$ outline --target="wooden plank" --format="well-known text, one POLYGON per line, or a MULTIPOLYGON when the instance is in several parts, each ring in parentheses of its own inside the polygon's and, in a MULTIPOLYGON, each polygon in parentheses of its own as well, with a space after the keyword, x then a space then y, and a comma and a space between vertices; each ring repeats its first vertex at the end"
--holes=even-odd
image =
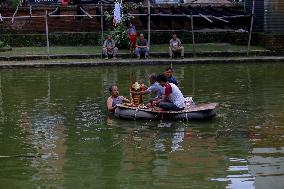
POLYGON ((130 109, 137 111, 143 111, 155 113, 172 114, 186 113, 191 112, 195 112, 202 111, 211 110, 215 109, 218 105, 217 103, 211 103, 207 104, 202 104, 196 105, 180 111, 164 111, 158 110, 154 108, 148 108, 144 105, 138 106, 129 106, 126 104, 118 104, 117 106, 121 108, 130 109))

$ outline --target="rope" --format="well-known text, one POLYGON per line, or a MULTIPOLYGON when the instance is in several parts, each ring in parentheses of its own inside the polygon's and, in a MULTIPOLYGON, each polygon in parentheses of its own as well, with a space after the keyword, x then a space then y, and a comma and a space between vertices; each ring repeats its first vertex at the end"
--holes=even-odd
POLYGON ((136 117, 137 113, 140 109, 140 105, 137 105, 139 106, 135 109, 134 120, 136 120, 136 117))
POLYGON ((188 118, 187 111, 185 115, 186 115, 186 121, 188 122, 189 121, 188 118))

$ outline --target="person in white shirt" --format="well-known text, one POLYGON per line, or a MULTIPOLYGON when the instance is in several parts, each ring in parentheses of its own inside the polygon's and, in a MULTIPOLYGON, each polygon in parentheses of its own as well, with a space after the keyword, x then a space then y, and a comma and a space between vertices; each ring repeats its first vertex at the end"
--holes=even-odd
POLYGON ((170 41, 169 52, 170 58, 173 58, 174 53, 179 53, 181 54, 181 58, 184 58, 184 47, 183 47, 179 38, 178 39, 176 34, 174 34, 173 33, 172 38, 170 41))
POLYGON ((174 84, 173 83, 169 83, 165 75, 159 75, 157 78, 157 82, 163 87, 165 88, 165 94, 163 98, 159 100, 153 102, 153 105, 155 105, 161 108, 166 111, 179 111, 184 109, 185 107, 185 100, 182 93, 178 87, 174 84))

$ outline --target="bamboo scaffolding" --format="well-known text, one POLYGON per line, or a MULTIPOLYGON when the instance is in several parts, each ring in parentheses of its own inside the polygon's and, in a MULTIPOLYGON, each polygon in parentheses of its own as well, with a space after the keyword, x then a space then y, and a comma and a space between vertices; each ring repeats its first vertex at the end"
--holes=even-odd
POLYGON ((194 58, 196 55, 195 51, 196 53, 195 48, 195 40, 194 31, 194 27, 193 16, 191 12, 191 18, 190 16, 191 20, 191 25, 192 39, 193 50, 193 54, 194 58))
MULTIPOLYGON (((180 14, 143 14, 127 14, 126 16, 130 17, 131 16, 153 16, 170 17, 187 17, 190 15, 180 14)), ((205 18, 203 17, 206 16, 208 18, 223 19, 236 18, 249 17, 249 15, 228 16, 218 17, 210 15, 203 15, 203 16, 197 15, 193 15, 194 18, 205 18)), ((93 15, 90 14, 86 15, 49 15, 49 17, 101 17, 101 16, 105 17, 107 15, 102 14, 98 15, 93 15)), ((38 18, 45 18, 45 15, 40 15, 36 16, 16 16, 12 17, 6 16, 2 16, 2 19, 15 19, 38 18)), ((223 20, 221 21, 228 22, 230 21, 223 20)), ((113 17, 113 15, 108 15, 111 17, 113 17)))
POLYGON ((252 10, 251 17, 251 21, 249 34, 248 45, 247 52, 247 56, 249 56, 250 50, 251 41, 253 26, 254 19, 255 5, 255 0, 253 0, 252 10))
POLYGON ((58 12, 59 7, 55 7, 57 8, 53 11, 49 13, 48 12, 48 16, 49 16, 53 15, 57 10, 58 12))
POLYGON ((45 24, 46 28, 45 26, 46 30, 46 41, 47 51, 48 57, 49 59, 50 49, 49 38, 48 23, 48 13, 46 9, 45 20, 45 24))
MULTIPOLYGON (((140 16, 147 16, 148 20, 147 26, 148 38, 148 44, 150 49, 151 33, 160 31, 164 32, 165 31, 183 31, 188 32, 188 30, 151 30, 151 17, 169 17, 173 18, 176 17, 185 18, 189 18, 191 23, 191 28, 192 38, 193 56, 196 56, 195 41, 195 32, 197 32, 200 30, 194 30, 194 18, 202 18, 206 20, 211 23, 213 23, 212 18, 229 24, 229 21, 224 19, 237 18, 241 18, 250 16, 248 15, 244 15, 222 16, 216 16, 204 14, 199 13, 194 15, 191 11, 190 15, 182 14, 164 14, 166 13, 151 14, 151 5, 150 0, 148 0, 147 13, 143 14, 126 14, 125 17, 140 16)), ((49 57, 50 51, 49 35, 48 26, 48 17, 52 18, 53 17, 87 17, 92 19, 95 17, 100 17, 101 37, 101 42, 103 46, 104 34, 104 19, 107 15, 104 14, 103 10, 104 4, 100 3, 98 6, 96 5, 95 7, 100 7, 100 14, 92 15, 85 10, 81 7, 80 8, 85 15, 53 15, 59 8, 57 7, 54 11, 50 12, 50 13, 46 10, 44 15, 32 15, 32 6, 29 6, 29 16, 16 16, 19 9, 18 5, 12 17, 6 16, 2 16, 0 12, 0 21, 2 22, 6 19, 12 19, 12 23, 14 23, 15 19, 39 18, 45 18, 45 22, 46 44, 48 57, 49 57)), ((249 55, 250 49, 251 37, 253 25, 254 9, 255 4, 255 0, 253 0, 253 5, 251 17, 251 23, 249 35, 248 46, 247 54, 249 55)), ((112 17, 114 15, 108 15, 112 17)), ((223 30, 221 31, 228 31, 228 30, 223 30)), ((235 30, 229 30, 230 32, 235 30)))

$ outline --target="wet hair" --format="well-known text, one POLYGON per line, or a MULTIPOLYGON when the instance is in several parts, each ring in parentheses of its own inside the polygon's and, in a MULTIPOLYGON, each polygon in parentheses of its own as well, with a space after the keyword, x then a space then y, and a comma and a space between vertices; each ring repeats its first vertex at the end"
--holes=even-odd
POLYGON ((165 76, 162 74, 161 74, 157 76, 157 82, 164 81, 162 82, 167 82, 167 80, 166 76, 165 76))
POLYGON ((164 70, 167 71, 169 70, 172 71, 174 70, 170 67, 168 67, 164 70))
POLYGON ((111 85, 109 88, 109 92, 112 93, 113 87, 117 85, 111 85))
POLYGON ((155 73, 151 73, 153 74, 149 75, 149 79, 154 80, 156 81, 157 79, 157 75, 155 73))

